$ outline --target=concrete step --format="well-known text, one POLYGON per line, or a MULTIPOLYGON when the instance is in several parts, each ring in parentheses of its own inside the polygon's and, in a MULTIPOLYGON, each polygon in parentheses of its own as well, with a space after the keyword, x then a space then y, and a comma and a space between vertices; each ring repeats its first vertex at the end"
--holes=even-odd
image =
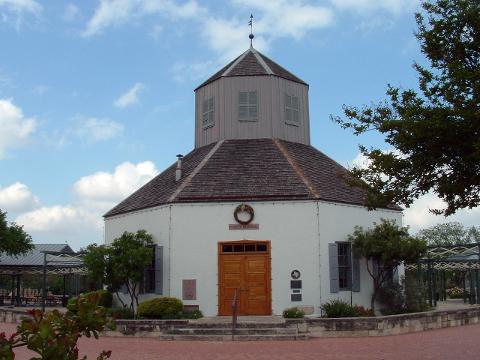
MULTIPOLYGON (((191 321, 186 324, 175 324, 174 327, 177 328, 220 328, 222 329, 231 327, 231 323, 219 322, 220 323, 208 322, 201 322, 191 321)), ((237 323, 237 328, 251 328, 255 329, 264 328, 286 328, 287 324, 284 322, 280 323, 260 322, 247 322, 245 323, 237 323)))
MULTIPOLYGON (((289 341, 304 340, 308 340, 308 335, 306 334, 290 335, 286 334, 268 335, 252 335, 234 335, 234 341, 289 341)), ((172 340, 183 341, 232 341, 232 335, 175 335, 162 335, 158 338, 161 340, 167 340, 174 341, 172 340)))
MULTIPOLYGON (((167 334, 172 335, 232 335, 232 328, 173 328, 169 330, 168 329, 167 334)), ((240 335, 297 335, 297 330, 294 328, 238 328, 235 330, 235 334, 240 335)))

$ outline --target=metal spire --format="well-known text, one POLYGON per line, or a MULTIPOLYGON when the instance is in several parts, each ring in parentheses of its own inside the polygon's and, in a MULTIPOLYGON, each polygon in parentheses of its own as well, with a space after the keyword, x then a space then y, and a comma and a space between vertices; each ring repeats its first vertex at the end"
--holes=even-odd
POLYGON ((253 14, 251 14, 249 23, 248 23, 250 27, 250 32, 249 36, 250 42, 250 46, 253 47, 253 44, 252 46, 254 36, 253 33, 253 14))

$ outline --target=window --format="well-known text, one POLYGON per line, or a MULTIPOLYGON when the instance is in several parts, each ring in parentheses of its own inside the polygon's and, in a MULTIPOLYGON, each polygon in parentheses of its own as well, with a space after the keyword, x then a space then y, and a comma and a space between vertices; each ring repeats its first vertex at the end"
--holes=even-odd
POLYGON ((212 127, 214 124, 214 97, 209 98, 203 101, 202 114, 202 125, 204 129, 207 128, 212 127))
POLYGON ((351 250, 350 243, 342 242, 344 243, 337 243, 338 255, 338 269, 339 275, 338 273, 339 290, 351 290, 351 282, 352 284, 351 277, 351 250))
POLYGON ((145 267, 144 271, 144 275, 140 283, 140 293, 155 293, 155 258, 155 247, 152 247, 152 260, 150 264, 145 267))
POLYGON ((296 125, 300 125, 300 115, 299 98, 295 96, 287 94, 285 94, 285 110, 286 122, 287 124, 296 125))
POLYGON ((258 100, 256 91, 251 91, 249 92, 239 92, 239 120, 244 121, 258 121, 258 100))

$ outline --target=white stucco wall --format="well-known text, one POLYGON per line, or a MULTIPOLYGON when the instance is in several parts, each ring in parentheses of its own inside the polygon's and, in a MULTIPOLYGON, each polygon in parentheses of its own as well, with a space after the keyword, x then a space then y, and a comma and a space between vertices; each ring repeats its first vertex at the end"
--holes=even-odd
POLYGON ((272 298, 272 307, 274 314, 279 314, 287 307, 303 305, 314 306, 315 312, 319 314, 321 304, 333 298, 341 298, 349 302, 352 295, 354 304, 370 307, 371 279, 365 269, 365 262, 361 262, 361 292, 353 292, 347 291, 330 294, 328 244, 337 241, 345 241, 356 225, 368 227, 382 218, 394 219, 401 225, 402 217, 400 212, 386 210, 368 211, 363 207, 312 201, 289 201, 287 202, 260 202, 250 203, 255 211, 254 223, 259 223, 259 230, 229 230, 229 224, 234 224, 233 212, 238 203, 176 204, 107 219, 105 226, 105 240, 107 244, 124 231, 135 231, 139 229, 145 229, 153 235, 155 241, 164 246, 164 294, 182 298, 182 279, 197 279, 197 300, 183 302, 187 304, 198 305, 205 315, 216 315, 218 310, 218 242, 241 240, 271 240, 272 298), (303 302, 290 302, 290 272, 297 268, 301 273, 303 302))

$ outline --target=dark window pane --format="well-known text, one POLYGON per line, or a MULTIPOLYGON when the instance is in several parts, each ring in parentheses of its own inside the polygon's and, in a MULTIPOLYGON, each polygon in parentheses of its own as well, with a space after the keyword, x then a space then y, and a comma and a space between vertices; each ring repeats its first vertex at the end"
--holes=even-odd
POLYGON ((262 251, 267 251, 267 247, 266 244, 257 244, 257 251, 261 252, 262 251))
POLYGON ((234 252, 243 252, 244 250, 244 245, 242 244, 238 245, 234 245, 234 252))
POLYGON ((230 245, 223 245, 222 247, 222 251, 225 252, 232 252, 232 246, 230 245))
POLYGON ((253 244, 249 244, 251 245, 245 245, 245 251, 248 252, 255 252, 255 245, 253 244))

